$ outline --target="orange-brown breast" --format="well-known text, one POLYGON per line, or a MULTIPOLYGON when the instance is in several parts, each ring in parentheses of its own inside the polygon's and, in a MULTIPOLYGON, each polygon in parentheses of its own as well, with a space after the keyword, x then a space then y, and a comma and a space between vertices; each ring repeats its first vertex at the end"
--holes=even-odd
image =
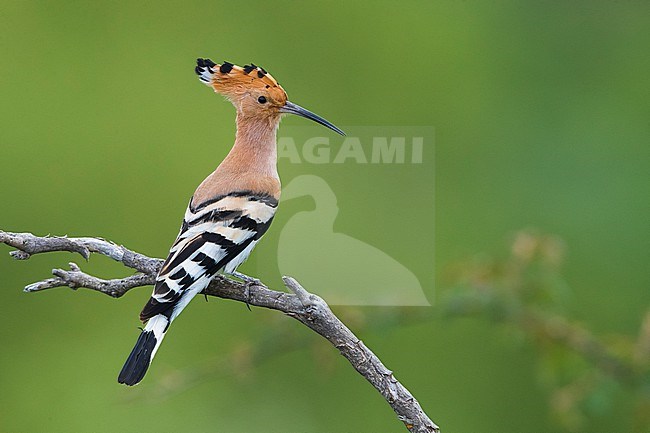
POLYGON ((279 179, 273 176, 260 176, 253 173, 243 173, 229 172, 218 168, 201 183, 195 192, 192 201, 192 205, 196 206, 211 199, 237 191, 249 191, 259 194, 267 194, 279 200, 280 196, 281 186, 279 179))

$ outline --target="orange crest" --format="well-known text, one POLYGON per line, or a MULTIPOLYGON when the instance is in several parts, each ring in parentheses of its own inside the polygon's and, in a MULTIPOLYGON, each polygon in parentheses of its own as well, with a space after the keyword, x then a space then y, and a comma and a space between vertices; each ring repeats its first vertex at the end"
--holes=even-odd
POLYGON ((195 70, 201 81, 210 86, 217 92, 222 94, 231 99, 235 99, 253 91, 261 92, 268 96, 273 102, 279 106, 284 105, 287 100, 287 95, 285 91, 271 75, 262 68, 252 64, 241 67, 225 61, 221 64, 217 64, 208 59, 198 58, 195 70))

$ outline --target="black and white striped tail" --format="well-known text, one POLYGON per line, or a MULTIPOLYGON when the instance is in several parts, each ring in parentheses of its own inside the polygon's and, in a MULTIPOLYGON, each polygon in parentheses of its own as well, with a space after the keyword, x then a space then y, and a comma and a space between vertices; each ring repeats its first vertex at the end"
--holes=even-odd
POLYGON ((138 384, 144 377, 154 356, 162 341, 169 324, 169 319, 164 315, 160 314, 151 318, 147 323, 146 327, 141 333, 133 349, 127 359, 118 377, 118 382, 124 384, 131 386, 138 384))

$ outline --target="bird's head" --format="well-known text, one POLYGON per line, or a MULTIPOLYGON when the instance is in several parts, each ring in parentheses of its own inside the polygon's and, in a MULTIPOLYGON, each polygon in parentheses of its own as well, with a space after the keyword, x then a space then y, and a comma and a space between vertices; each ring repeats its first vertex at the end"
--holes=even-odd
POLYGON ((333 130, 341 135, 345 135, 340 129, 321 117, 289 101, 286 92, 271 75, 262 68, 252 64, 241 67, 225 61, 221 64, 217 64, 208 59, 198 58, 195 70, 201 81, 229 99, 233 104, 242 118, 264 118, 272 120, 279 120, 280 116, 285 113, 298 115, 312 120, 333 130))

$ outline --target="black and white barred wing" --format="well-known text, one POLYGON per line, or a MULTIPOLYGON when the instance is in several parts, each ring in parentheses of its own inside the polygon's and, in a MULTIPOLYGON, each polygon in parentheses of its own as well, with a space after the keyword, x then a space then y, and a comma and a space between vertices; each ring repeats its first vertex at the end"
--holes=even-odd
POLYGON ((152 297, 141 312, 140 318, 144 321, 158 314, 163 314, 172 320, 196 294, 205 288, 216 273, 222 270, 230 274, 245 260, 264 233, 268 230, 276 210, 278 202, 275 198, 263 195, 256 195, 247 193, 235 193, 212 200, 196 207, 189 206, 180 232, 157 278, 152 297))

